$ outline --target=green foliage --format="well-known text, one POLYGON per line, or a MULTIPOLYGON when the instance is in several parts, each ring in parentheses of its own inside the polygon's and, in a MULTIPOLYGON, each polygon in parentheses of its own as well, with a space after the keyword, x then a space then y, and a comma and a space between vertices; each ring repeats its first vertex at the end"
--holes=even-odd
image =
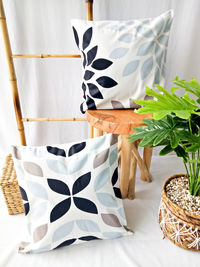
POLYGON ((184 163, 189 181, 189 191, 193 196, 200 195, 200 105, 200 84, 193 78, 189 83, 184 80, 179 80, 177 76, 173 82, 173 83, 179 87, 172 87, 169 92, 157 84, 156 86, 159 92, 155 92, 148 87, 146 87, 146 94, 155 98, 155 100, 133 100, 138 104, 142 106, 138 111, 139 114, 153 113, 153 119, 143 119, 146 126, 141 126, 134 129, 135 131, 129 138, 130 142, 141 139, 139 146, 145 146, 149 145, 153 147, 158 146, 164 146, 160 152, 161 157, 162 156, 174 151, 178 157, 182 158, 184 163), (175 91, 181 88, 185 90, 185 94, 181 97, 175 94, 175 91), (188 96, 187 92, 197 97, 196 101, 188 96))

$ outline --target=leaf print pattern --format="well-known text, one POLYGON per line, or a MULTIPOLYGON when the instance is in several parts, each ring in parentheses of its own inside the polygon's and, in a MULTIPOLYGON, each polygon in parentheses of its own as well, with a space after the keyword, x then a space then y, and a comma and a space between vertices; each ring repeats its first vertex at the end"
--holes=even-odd
POLYGON ((113 87, 117 85, 117 82, 111 78, 106 76, 101 76, 103 77, 100 77, 96 80, 98 84, 105 88, 109 88, 113 87))
POLYGON ((102 99, 103 99, 103 97, 97 86, 91 83, 86 84, 88 85, 89 90, 90 94, 93 98, 102 99))
POLYGON ((78 153, 83 150, 86 146, 86 142, 82 142, 80 143, 75 144, 71 147, 70 148, 68 154, 69 157, 77 153, 78 153))
POLYGON ((117 198, 122 199, 120 188, 115 186, 118 180, 118 167, 114 170, 111 181, 113 186, 114 193, 117 198))
POLYGON ((92 35, 93 30, 91 26, 84 34, 83 37, 83 44, 82 45, 84 51, 89 45, 91 41, 92 35))
POLYGON ((88 199, 75 196, 78 194, 88 186, 90 182, 91 178, 91 173, 89 172, 79 177, 74 183, 72 189, 72 195, 70 192, 68 185, 63 182, 63 181, 52 179, 48 179, 48 184, 51 189, 52 190, 57 193, 62 194, 67 196, 68 197, 64 200, 58 203, 52 210, 50 214, 50 221, 51 223, 57 220, 66 214, 69 210, 71 206, 71 202, 72 198, 76 207, 82 211, 90 213, 98 214, 98 211, 96 206, 93 202, 88 199))
POLYGON ((123 105, 120 101, 112 100, 111 101, 111 102, 113 109, 125 109, 125 107, 123 105))
POLYGON ((96 56, 98 48, 98 46, 93 47, 91 50, 90 49, 87 53, 87 64, 88 66, 92 63, 96 56))
POLYGON ((109 60, 108 60, 101 58, 96 60, 92 63, 91 67, 92 65, 92 69, 93 68, 97 70, 104 70, 106 69, 114 63, 109 60))
POLYGON ((94 100, 90 97, 87 95, 87 96, 86 100, 87 98, 86 103, 89 110, 96 110, 96 106, 94 100))
POLYGON ((38 164, 31 162, 25 162, 27 161, 23 162, 23 166, 25 171, 32 175, 36 176, 43 177, 43 172, 41 168, 38 164))
POLYGON ((86 79, 86 81, 91 79, 93 77, 94 73, 94 72, 86 70, 85 72, 84 79, 85 81, 86 79))
POLYGON ((67 157, 66 156, 66 154, 64 150, 62 149, 60 149, 56 147, 47 146, 47 150, 48 152, 53 154, 57 156, 67 157))
POLYGON ((152 70, 153 66, 153 57, 151 57, 146 60, 145 61, 142 66, 141 71, 141 79, 144 80, 149 75, 152 70))
POLYGON ((75 28, 75 27, 72 26, 73 31, 75 40, 77 47, 79 47, 79 40, 77 32, 75 28))
POLYGON ((121 225, 117 216, 113 214, 101 214, 102 219, 104 222, 104 223, 113 227, 122 227, 122 225, 121 225))
POLYGON ((122 76, 129 76, 129 75, 134 73, 137 69, 139 65, 139 60, 135 60, 130 62, 125 66, 125 67, 123 71, 122 76))
POLYGON ((35 244, 37 242, 44 238, 45 235, 47 234, 48 226, 49 225, 45 224, 43 225, 42 225, 36 228, 33 234, 33 240, 35 244))

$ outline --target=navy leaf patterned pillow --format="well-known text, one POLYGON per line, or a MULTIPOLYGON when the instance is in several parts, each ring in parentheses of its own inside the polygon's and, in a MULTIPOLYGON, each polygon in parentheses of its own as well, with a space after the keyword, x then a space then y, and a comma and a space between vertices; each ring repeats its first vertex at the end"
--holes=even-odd
POLYGON ((83 97, 83 102, 80 107, 82 114, 88 109, 117 109, 138 108, 133 99, 146 99, 145 90, 146 85, 152 88, 156 83, 164 87, 166 67, 166 57, 169 35, 170 30, 173 18, 173 11, 170 10, 155 18, 123 21, 94 21, 72 20, 72 27, 76 44, 80 50, 83 60, 83 79, 82 83, 83 97))
MULTIPOLYGON (((22 197, 24 203, 28 234, 20 245, 19 250, 22 253, 37 253, 50 250, 61 247, 93 240, 97 240, 115 238, 130 234, 126 229, 126 220, 122 203, 118 177, 117 158, 118 158, 117 139, 116 135, 108 134, 101 137, 86 140, 79 142, 60 145, 52 145, 37 147, 25 146, 12 146, 12 152, 22 197)), ((89 46, 90 30, 85 34, 83 47, 89 46)), ((77 43, 79 44, 78 36, 77 43)))

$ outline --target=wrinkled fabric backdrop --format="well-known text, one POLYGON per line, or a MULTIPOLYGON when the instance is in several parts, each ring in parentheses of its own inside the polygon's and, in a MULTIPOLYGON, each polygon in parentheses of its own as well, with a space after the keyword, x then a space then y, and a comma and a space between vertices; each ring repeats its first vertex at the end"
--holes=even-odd
MULTIPOLYGON (((200 81, 200 33, 199 29, 200 21, 200 0, 195 0, 94 0, 94 20, 115 19, 132 19, 157 16, 168 9, 174 9, 175 14, 170 37, 167 59, 167 75, 166 88, 171 87, 170 83, 177 75, 182 78, 189 79, 193 76, 200 81)), ((17 54, 64 53, 78 53, 72 34, 70 23, 70 18, 86 18, 85 0, 4 0, 5 9, 13 53, 17 54)), ((81 117, 79 106, 82 99, 81 82, 81 59, 15 59, 15 64, 22 110, 24 117, 81 117)), ((28 144, 35 145, 42 145, 48 143, 62 143, 87 138, 89 133, 88 122, 32 122, 24 124, 28 144)), ((6 61, 2 41, 2 36, 0 36, 0 150, 1 160, 9 152, 10 144, 19 144, 19 139, 12 101, 6 61)))

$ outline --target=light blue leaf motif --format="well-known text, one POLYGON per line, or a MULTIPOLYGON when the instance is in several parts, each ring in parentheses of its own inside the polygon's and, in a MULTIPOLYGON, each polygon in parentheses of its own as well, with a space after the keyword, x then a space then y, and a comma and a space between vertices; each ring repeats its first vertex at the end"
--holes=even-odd
POLYGON ((162 72, 161 73, 164 78, 165 78, 166 74, 166 67, 164 63, 162 67, 162 72))
POLYGON ((95 138, 88 141, 88 142, 87 144, 90 150, 94 150, 99 148, 99 147, 103 146, 104 142, 105 144, 106 139, 106 135, 104 135, 101 137, 95 138), (92 140, 92 142, 89 142, 90 141, 92 140))
POLYGON ((166 23, 164 30, 164 33, 169 32, 171 27, 172 21, 172 20, 173 19, 169 18, 166 23))
POLYGON ((86 163, 88 159, 88 155, 83 155, 82 158, 76 160, 70 161, 69 160, 69 165, 68 174, 72 174, 76 172, 82 168, 83 168, 83 167, 86 163))
POLYGON ((128 48, 120 47, 115 49, 114 49, 109 56, 110 58, 114 59, 118 59, 124 56, 125 56, 129 49, 128 48))
POLYGON ((151 57, 147 59, 143 64, 141 70, 141 77, 143 81, 144 79, 149 75, 152 70, 153 66, 153 57, 151 57))
POLYGON ((101 204, 107 207, 117 207, 117 202, 115 198, 110 194, 106 193, 98 193, 96 194, 98 199, 101 204))
POLYGON ((35 220, 39 219, 43 216, 45 215, 47 208, 47 202, 43 202, 41 203, 40 203, 34 206, 33 210, 32 208, 31 218, 33 218, 35 220))
POLYGON ((76 222, 78 226, 82 231, 89 232, 101 232, 101 231, 98 225, 96 225, 98 224, 90 220, 77 220, 76 222))
POLYGON ((163 18, 160 18, 156 23, 155 28, 158 36, 160 34, 162 30, 164 25, 164 21, 163 18))
POLYGON ((119 207, 118 212, 123 219, 126 219, 125 212, 124 213, 124 208, 120 208, 119 207))
POLYGON ((163 59, 163 55, 164 56, 163 50, 160 46, 160 45, 157 44, 155 48, 155 51, 156 61, 159 67, 161 67, 161 63, 163 59))
POLYGON ((122 233, 118 232, 103 232, 103 236, 106 238, 111 239, 119 238, 122 237, 122 233))
POLYGON ((168 42, 168 38, 170 38, 168 36, 163 34, 164 35, 162 35, 157 39, 159 43, 163 44, 163 45, 167 46, 168 42))
POLYGON ((74 225, 75 221, 71 221, 71 222, 66 223, 61 226, 57 229, 55 231, 53 234, 52 240, 54 241, 52 242, 56 242, 64 238, 72 232, 74 225))
POLYGON ((158 67, 156 67, 155 73, 154 84, 159 84, 160 82, 160 71, 158 67))
POLYGON ((110 178, 110 168, 107 168, 105 169, 99 173, 95 179, 94 188, 95 192, 99 190, 107 183, 110 178))
POLYGON ((136 60, 129 62, 125 67, 122 74, 124 77, 129 75, 135 72, 136 71, 139 64, 139 60, 136 60))
POLYGON ((63 174, 68 174, 68 169, 66 165, 62 162, 61 161, 48 159, 46 162, 49 169, 56 173, 63 174))
POLYGON ((132 34, 126 33, 124 34, 119 37, 119 41, 123 42, 128 43, 134 42, 136 40, 136 36, 132 34))
POLYGON ((47 200, 48 198, 48 196, 45 187, 40 184, 35 182, 29 181, 27 181, 27 185, 29 190, 34 196, 47 200))
POLYGON ((139 25, 137 28, 137 32, 144 36, 144 37, 149 38, 154 36, 152 29, 147 27, 143 25, 139 25))
POLYGON ((138 56, 145 56, 151 53, 153 49, 154 45, 154 42, 152 41, 150 42, 146 42, 141 45, 138 50, 137 55, 138 56))
POLYGON ((110 154, 109 159, 110 166, 111 166, 117 161, 118 157, 118 148, 114 149, 110 154))

